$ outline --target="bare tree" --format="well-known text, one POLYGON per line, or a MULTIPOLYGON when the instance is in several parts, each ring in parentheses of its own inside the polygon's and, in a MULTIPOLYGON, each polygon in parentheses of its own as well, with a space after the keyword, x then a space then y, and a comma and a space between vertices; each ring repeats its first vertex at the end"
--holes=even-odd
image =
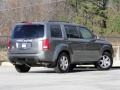
MULTIPOLYGON (((0 0, 0 31, 1 35, 8 35, 10 29, 16 22, 29 21, 44 21, 53 20, 57 20, 61 19, 61 17, 66 15, 67 17, 66 12, 66 8, 67 9, 69 8, 66 7, 65 0, 0 0)), ((67 10, 68 11, 70 10, 67 10)))

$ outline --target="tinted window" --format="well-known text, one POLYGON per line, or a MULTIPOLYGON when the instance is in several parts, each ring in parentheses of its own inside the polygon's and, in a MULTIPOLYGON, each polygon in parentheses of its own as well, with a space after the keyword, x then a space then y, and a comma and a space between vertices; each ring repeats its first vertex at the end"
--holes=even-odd
POLYGON ((57 25, 53 24, 55 25, 50 25, 51 35, 51 37, 58 38, 62 38, 62 34, 60 25, 57 25))
POLYGON ((15 29, 14 27, 14 31, 12 37, 13 38, 37 38, 45 36, 44 35, 44 25, 16 25, 15 29))
POLYGON ((79 33, 78 35, 77 27, 75 26, 65 25, 65 27, 66 33, 68 38, 79 38, 79 33))
POLYGON ((92 39, 93 38, 93 34, 86 28, 82 27, 79 28, 81 34, 84 39, 92 39))

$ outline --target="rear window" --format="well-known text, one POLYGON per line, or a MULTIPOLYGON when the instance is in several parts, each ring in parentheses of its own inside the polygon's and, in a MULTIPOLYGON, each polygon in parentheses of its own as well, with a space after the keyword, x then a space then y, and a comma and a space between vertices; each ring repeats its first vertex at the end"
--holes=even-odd
POLYGON ((13 38, 39 38, 44 36, 44 25, 16 25, 13 32, 12 37, 13 38))

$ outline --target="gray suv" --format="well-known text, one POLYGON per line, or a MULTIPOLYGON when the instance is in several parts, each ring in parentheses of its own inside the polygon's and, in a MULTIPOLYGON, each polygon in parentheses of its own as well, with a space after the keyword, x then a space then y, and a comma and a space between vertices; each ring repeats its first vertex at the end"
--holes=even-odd
POLYGON ((100 70, 107 70, 111 68, 113 63, 113 57, 112 59, 113 53, 113 49, 111 44, 107 41, 99 39, 97 39, 95 35, 87 28, 83 26, 64 22, 60 22, 51 21, 47 22, 35 22, 29 23, 25 22, 16 24, 13 29, 11 35, 11 37, 8 43, 8 56, 10 61, 15 67, 18 72, 22 73, 27 72, 29 71, 31 67, 40 66, 42 66, 50 68, 55 68, 55 71, 59 73, 63 73, 68 72, 74 68, 78 65, 86 65, 91 64, 95 65, 96 68, 100 70))

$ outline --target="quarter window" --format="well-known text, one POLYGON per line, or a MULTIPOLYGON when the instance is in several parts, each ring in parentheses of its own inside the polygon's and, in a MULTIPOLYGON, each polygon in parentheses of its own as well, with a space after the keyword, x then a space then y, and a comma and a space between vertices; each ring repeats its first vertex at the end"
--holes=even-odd
POLYGON ((68 38, 79 38, 79 33, 78 35, 77 27, 75 26, 65 25, 65 30, 68 38))
POLYGON ((50 25, 51 37, 56 38, 62 38, 62 34, 60 25, 50 25))

